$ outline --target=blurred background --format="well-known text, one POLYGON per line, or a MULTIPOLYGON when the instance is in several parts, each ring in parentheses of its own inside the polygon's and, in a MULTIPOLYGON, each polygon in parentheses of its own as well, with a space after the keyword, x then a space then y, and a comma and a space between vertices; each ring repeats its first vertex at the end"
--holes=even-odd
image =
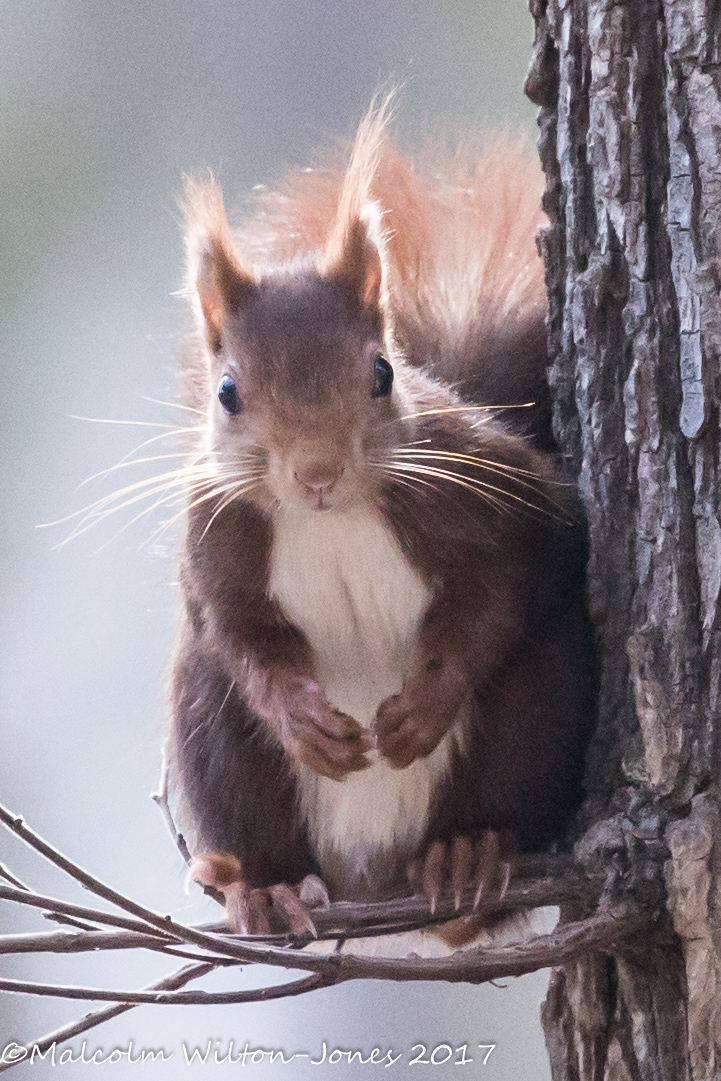
MULTIPOLYGON (((232 204, 291 165, 307 165, 316 149, 351 136, 375 89, 392 81, 402 83, 395 133, 407 144, 440 127, 455 131, 501 126, 535 139, 534 109, 521 93, 531 46, 533 24, 522 0, 368 0, 355 4, 323 0, 0 0, 0 299, 2 498, 2 741, 0 799, 60 848, 125 893, 186 920, 218 917, 215 905, 183 896, 183 868, 149 795, 157 783, 162 726, 164 673, 173 630, 173 535, 152 541, 159 518, 131 524, 131 507, 63 546, 74 521, 39 530, 136 477, 126 470, 78 490, 83 479, 111 465, 157 429, 99 421, 181 424, 183 414, 147 399, 173 400, 174 356, 187 316, 183 301, 170 295, 181 285, 183 254, 176 201, 182 174, 212 166, 232 204)), ((163 1048, 175 1056, 169 1064, 116 1065, 112 1076, 175 1077, 184 1065, 181 1046, 215 1042, 308 1051, 318 1058, 324 1040, 332 1047, 409 1051, 414 1044, 497 1044, 485 1067, 478 1056, 469 1071, 494 1081, 549 1078, 538 1016, 546 976, 539 974, 496 987, 363 983, 284 1002, 245 1007, 143 1007, 87 1035, 89 1049, 163 1048)), ((165 958, 107 954, 98 957, 0 958, 3 975, 45 981, 136 988, 176 967, 165 958)), ((0 996, 0 1045, 35 1038, 86 1011, 82 1003, 0 996)), ((88 903, 82 892, 8 835, 2 835, 0 859, 36 888, 88 903)), ((4 931, 52 928, 31 910, 21 913, 2 903, 0 925, 4 931)), ((367 1076, 368 1066, 344 1066, 343 1077, 367 1076)), ((276 1076, 283 1066, 254 1066, 257 1076, 276 1076)), ((48 1062, 31 1068, 34 1079, 52 1076, 48 1062)), ((292 1077, 316 1076, 313 1068, 295 1063, 292 1077)), ((452 1064, 433 1071, 454 1075, 452 1064)))

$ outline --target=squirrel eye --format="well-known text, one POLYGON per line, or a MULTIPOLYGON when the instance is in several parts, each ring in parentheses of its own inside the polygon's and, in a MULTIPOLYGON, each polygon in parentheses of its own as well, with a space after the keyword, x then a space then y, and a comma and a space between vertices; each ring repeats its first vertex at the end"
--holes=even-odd
POLYGON ((393 370, 390 364, 380 353, 376 358, 374 364, 374 383, 372 393, 373 398, 387 396, 391 390, 393 382, 393 370))
POLYGON ((241 412, 243 408, 243 403, 239 396, 236 385, 232 378, 228 375, 224 375, 220 381, 218 388, 218 398, 225 412, 231 415, 235 415, 241 412))

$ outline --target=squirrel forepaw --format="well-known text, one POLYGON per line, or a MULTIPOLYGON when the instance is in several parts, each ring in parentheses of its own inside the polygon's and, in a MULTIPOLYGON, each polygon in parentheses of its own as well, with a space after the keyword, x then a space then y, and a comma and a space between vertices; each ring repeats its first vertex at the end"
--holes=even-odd
POLYGON ((436 748, 455 720, 456 710, 433 709, 433 704, 424 699, 420 701, 405 692, 386 699, 378 709, 373 728, 379 751, 392 767, 398 769, 405 768, 418 758, 425 758, 436 748))
POLYGON ((293 757, 299 759, 316 772, 335 780, 343 780, 349 773, 367 768, 370 764, 367 754, 374 744, 371 735, 353 718, 337 710, 329 703, 320 687, 312 681, 297 678, 290 681, 279 701, 278 716, 283 718, 279 728, 279 737, 286 751, 293 757))
POLYGON ((471 688, 463 665, 449 653, 444 659, 426 651, 417 661, 404 682, 402 691, 384 700, 378 708, 373 726, 378 748, 382 755, 393 768, 400 769, 407 767, 416 759, 425 757, 432 753, 456 721, 463 701, 469 696, 471 688))

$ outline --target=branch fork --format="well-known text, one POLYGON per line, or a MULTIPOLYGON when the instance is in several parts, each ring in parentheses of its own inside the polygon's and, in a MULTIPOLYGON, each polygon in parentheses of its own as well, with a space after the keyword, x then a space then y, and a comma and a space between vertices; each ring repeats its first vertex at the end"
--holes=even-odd
MULTIPOLYGON (((493 948, 469 948, 447 957, 433 959, 366 957, 338 951, 340 941, 412 930, 442 923, 474 909, 474 890, 467 891, 458 910, 453 897, 441 898, 433 912, 425 896, 400 897, 371 903, 339 902, 313 912, 319 939, 329 941, 328 953, 308 953, 303 948, 312 940, 309 934, 230 935, 224 922, 192 927, 145 907, 96 878, 40 837, 18 817, 0 805, 0 821, 15 835, 94 894, 120 910, 120 915, 36 893, 0 863, 0 900, 42 909, 45 917, 69 926, 65 930, 0 936, 0 954, 37 953, 75 953, 103 950, 145 949, 185 959, 186 965, 142 991, 111 990, 0 979, 0 991, 113 1003, 28 1044, 44 1051, 141 1004, 220 1004, 255 1002, 299 995, 323 987, 356 979, 427 980, 479 983, 573 961, 587 953, 620 953, 653 918, 629 899, 598 905, 604 887, 603 877, 587 875, 566 856, 519 857, 504 897, 484 898, 477 911, 489 915, 547 905, 593 912, 585 918, 561 923, 551 934, 538 936, 519 944, 493 948), (305 973, 299 979, 283 980, 268 987, 239 991, 184 990, 186 986, 218 968, 256 963, 305 973)), ((176 830, 163 783, 155 797, 184 861, 191 857, 181 833, 176 830)), ((0 1065, 0 1073, 18 1063, 22 1058, 0 1065)))

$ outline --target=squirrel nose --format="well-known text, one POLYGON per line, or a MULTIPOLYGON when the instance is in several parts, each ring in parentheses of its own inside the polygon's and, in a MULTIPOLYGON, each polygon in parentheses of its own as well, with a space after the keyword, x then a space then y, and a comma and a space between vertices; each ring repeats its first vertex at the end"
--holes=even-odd
POLYGON ((335 487, 343 471, 342 467, 329 463, 309 463, 294 471, 294 478, 296 482, 306 495, 310 497, 330 494, 335 487))

